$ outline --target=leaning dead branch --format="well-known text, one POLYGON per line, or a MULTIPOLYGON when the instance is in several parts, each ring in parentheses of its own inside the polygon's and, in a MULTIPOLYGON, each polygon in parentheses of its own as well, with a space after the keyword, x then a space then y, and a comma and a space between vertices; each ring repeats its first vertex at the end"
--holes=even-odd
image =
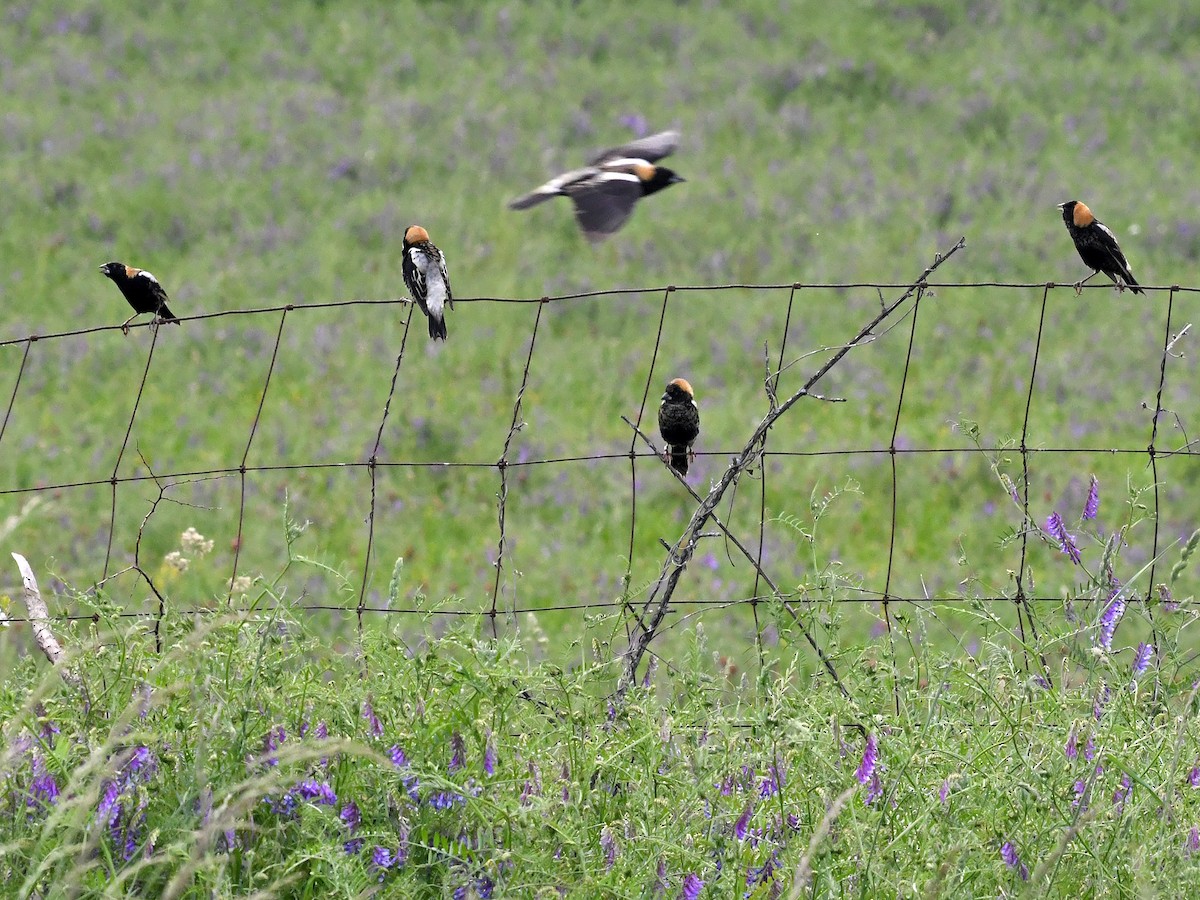
MULTIPOLYGON (((676 587, 723 495, 758 458, 764 438, 776 421, 801 399, 810 395, 813 387, 855 347, 872 339, 875 329, 923 287, 928 276, 965 245, 965 236, 944 254, 940 254, 900 296, 881 310, 854 338, 843 346, 794 393, 765 416, 714 487, 697 507, 683 533, 668 553, 659 576, 636 622, 614 702, 621 703, 630 685, 635 683, 638 668, 647 649, 658 633, 676 587)), ((827 658, 824 665, 836 682, 838 677, 827 658)))

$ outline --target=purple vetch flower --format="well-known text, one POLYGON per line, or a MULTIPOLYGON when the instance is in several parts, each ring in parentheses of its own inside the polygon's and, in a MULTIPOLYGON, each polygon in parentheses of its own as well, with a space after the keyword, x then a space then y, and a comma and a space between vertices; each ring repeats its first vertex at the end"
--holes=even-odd
POLYGON ((494 776, 497 758, 494 740, 490 734, 485 745, 485 750, 483 762, 483 767, 484 771, 487 776, 494 776))
POLYGON ((269 729, 264 739, 264 744, 263 753, 267 765, 273 767, 278 765, 278 758, 272 754, 286 741, 286 732, 284 726, 280 725, 269 729))
POLYGON ((1194 826, 1189 830, 1185 845, 1185 849, 1188 855, 1195 853, 1200 850, 1200 827, 1194 826))
POLYGON ((395 868, 400 868, 405 865, 409 856, 409 847, 410 827, 407 820, 402 820, 398 830, 398 843, 396 852, 393 860, 395 868))
POLYGON ((949 804, 948 802, 950 790, 950 780, 948 776, 943 781, 938 793, 939 800, 944 809, 948 809, 949 804))
POLYGON ((1029 880, 1029 872, 1027 868, 1021 861, 1015 847, 1010 841, 1005 841, 1002 846, 1000 851, 1002 859, 1007 867, 1016 871, 1022 880, 1029 880))
POLYGON ((1141 642, 1138 646, 1135 656, 1132 668, 1132 672, 1135 679, 1146 671, 1150 664, 1154 651, 1154 646, 1145 642, 1141 642))
POLYGON ((1085 760, 1089 762, 1093 762, 1095 758, 1095 745, 1093 736, 1090 733, 1085 743, 1084 752, 1085 760))
POLYGON ((394 861, 392 853, 388 848, 378 845, 373 849, 370 867, 379 870, 379 880, 382 881, 386 875, 386 871, 391 867, 394 861))
POLYGON ((414 803, 419 803, 419 794, 420 780, 418 775, 403 775, 401 778, 402 785, 409 799, 414 803))
POLYGON ((1081 518, 1084 520, 1090 520, 1095 519, 1098 512, 1099 500, 1099 495, 1098 480, 1094 474, 1091 477, 1089 488, 1083 512, 1081 518))
POLYGON ((111 827, 117 819, 121 811, 120 799, 121 795, 121 785, 116 779, 108 781, 104 790, 97 808, 96 819, 99 824, 106 827, 111 827))
POLYGON ((651 897, 657 897, 664 895, 668 887, 667 870, 666 862, 664 857, 659 857, 656 869, 656 874, 655 881, 651 889, 651 897))
POLYGON ((1055 510, 1046 520, 1045 531, 1059 543, 1061 551, 1070 557, 1073 563, 1078 565, 1081 561, 1081 555, 1074 538, 1066 529, 1061 517, 1055 510))
POLYGON ((1076 727, 1072 725, 1064 748, 1064 752, 1067 759, 1073 761, 1077 758, 1078 753, 1077 740, 1077 734, 1076 727))
POLYGON ((476 879, 475 886, 475 895, 481 900, 489 900, 493 896, 494 882, 487 875, 481 875, 476 879))
POLYGON ((388 754, 394 768, 403 768, 409 766, 409 761, 405 753, 399 744, 394 744, 388 749, 388 754))
POLYGON ((336 795, 331 786, 326 782, 319 782, 314 779, 306 779, 299 782, 295 788, 300 797, 317 805, 336 805, 337 801, 336 795))
POLYGON ((351 834, 355 832, 361 823, 361 814, 359 809, 354 801, 347 801, 343 806, 339 813, 339 818, 346 826, 351 834))
POLYGON ((322 720, 317 723, 314 731, 316 738, 320 740, 324 740, 328 738, 328 729, 326 723, 322 720))
POLYGON ((375 713, 373 707, 372 699, 370 695, 363 703, 362 710, 362 718, 368 722, 369 728, 369 734, 373 737, 379 737, 383 735, 384 730, 381 722, 375 713))
POLYGON ((735 838, 740 841, 745 840, 747 833, 749 822, 751 818, 753 810, 753 803, 747 805, 743 812, 735 822, 734 831, 735 838))
POLYGON ((1130 796, 1132 788, 1132 783, 1128 773, 1123 773, 1119 784, 1113 795, 1113 803, 1119 814, 1122 812, 1126 801, 1130 796))
POLYGON ((785 820, 788 828, 793 832, 797 832, 800 830, 801 822, 800 817, 795 813, 788 813, 785 820))
POLYGON ((877 743, 874 734, 868 734, 861 762, 855 773, 855 778, 860 784, 867 785, 875 773, 877 761, 877 743))
POLYGON ((55 805, 60 791, 54 776, 46 771, 44 762, 40 756, 34 755, 32 764, 33 778, 30 784, 26 801, 26 806, 30 809, 55 805))
POLYGON ((1106 651, 1111 652, 1111 646, 1115 631, 1124 615, 1126 610, 1126 603, 1120 596, 1118 587, 1116 594, 1111 598, 1100 618, 1100 646, 1106 651))
POLYGON ((364 843, 364 839, 360 837, 356 837, 346 841, 343 845, 343 851, 346 855, 351 856, 358 854, 361 850, 364 843))
POLYGON ((1200 788, 1200 760, 1191 769, 1188 776, 1188 781, 1191 787, 1196 788, 1200 788))
POLYGON ((871 805, 883 795, 883 785, 878 770, 872 773, 871 779, 864 797, 864 805, 871 805))
POLYGON ((1160 583, 1157 587, 1159 594, 1159 598, 1164 611, 1169 613, 1178 610, 1178 602, 1174 600, 1171 592, 1168 586, 1160 583))
POLYGON ((452 755, 447 767, 448 774, 452 774, 461 769, 465 766, 465 754, 466 750, 464 740, 459 732, 456 731, 452 733, 450 743, 452 755))
POLYGON ((611 828, 606 824, 601 831, 599 842, 605 859, 605 871, 611 871, 614 866, 618 852, 617 842, 611 828))
MULTIPOLYGON (((704 881, 699 878, 695 873, 688 873, 684 878, 682 883, 681 890, 678 896, 679 900, 698 900, 700 893, 704 886, 704 881)), ((1193 833, 1197 830, 1193 828, 1193 833)))
POLYGON ((439 791, 429 795, 428 802, 433 809, 438 810, 450 809, 457 804, 466 805, 466 798, 460 794, 448 791, 439 791))

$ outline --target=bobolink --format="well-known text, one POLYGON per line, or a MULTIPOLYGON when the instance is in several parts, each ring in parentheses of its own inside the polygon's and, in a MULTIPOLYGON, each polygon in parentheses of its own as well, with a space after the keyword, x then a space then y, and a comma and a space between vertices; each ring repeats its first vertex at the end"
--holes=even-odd
POLYGON ((124 333, 128 333, 129 323, 139 315, 146 313, 154 313, 159 321, 180 323, 167 306, 168 296, 156 277, 147 271, 113 261, 102 266, 98 269, 116 284, 135 312, 121 327, 124 333))
POLYGON ((578 225, 589 240, 595 243, 618 231, 629 218, 637 201, 643 197, 685 180, 670 169, 654 164, 672 153, 678 145, 680 135, 674 131, 664 131, 600 153, 585 167, 562 174, 533 191, 510 202, 508 207, 515 210, 527 209, 555 196, 567 196, 572 200, 578 225))
POLYGON ((419 225, 412 225, 406 229, 403 240, 403 257, 402 270, 404 281, 413 298, 428 319, 429 336, 434 339, 447 339, 447 331, 444 316, 446 306, 453 308, 451 289, 444 255, 430 240, 427 231, 419 225))
POLYGON ((665 443, 664 458, 681 475, 687 475, 689 458, 694 456, 692 445, 698 436, 700 428, 700 419, 691 384, 683 378, 676 378, 667 385, 661 401, 658 417, 660 433, 665 443))
POLYGON ((1120 288, 1127 286, 1135 293, 1143 293, 1133 276, 1127 261, 1112 231, 1096 219, 1090 209, 1083 202, 1072 200, 1058 205, 1069 233, 1081 258, 1093 271, 1091 275, 1076 284, 1077 293, 1085 282, 1099 272, 1103 272, 1120 288))

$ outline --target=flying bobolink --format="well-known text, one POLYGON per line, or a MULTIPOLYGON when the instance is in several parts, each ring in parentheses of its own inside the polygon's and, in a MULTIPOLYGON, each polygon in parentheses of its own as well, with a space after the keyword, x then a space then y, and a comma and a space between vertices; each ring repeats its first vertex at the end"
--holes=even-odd
POLYGON ((667 385, 661 401, 658 417, 660 433, 665 443, 664 458, 681 475, 687 475, 689 458, 694 456, 691 446, 699 435, 700 417, 691 385, 684 378, 676 378, 667 385))
POLYGON ((577 222, 587 239, 596 243, 619 230, 629 218, 637 201, 643 197, 686 180, 669 169, 655 164, 658 160, 671 154, 679 144, 679 132, 665 131, 602 152, 591 160, 587 166, 557 176, 537 189, 510 202, 508 207, 515 210, 527 209, 555 196, 567 196, 573 203, 577 222))
POLYGON ((402 270, 404 281, 413 298, 428 319, 428 329, 430 338, 446 340, 447 332, 444 315, 446 306, 453 308, 451 289, 444 255, 430 240, 427 231, 419 225, 412 225, 406 229, 403 241, 403 257, 402 270))
MULTIPOLYGON (((1135 293, 1143 293, 1136 281, 1112 231, 1096 219, 1090 209, 1083 202, 1072 200, 1058 205, 1068 231, 1083 262, 1094 271, 1089 279, 1099 272, 1103 272, 1120 288, 1127 286, 1135 293)), ((1086 279, 1076 284, 1078 290, 1086 279)))

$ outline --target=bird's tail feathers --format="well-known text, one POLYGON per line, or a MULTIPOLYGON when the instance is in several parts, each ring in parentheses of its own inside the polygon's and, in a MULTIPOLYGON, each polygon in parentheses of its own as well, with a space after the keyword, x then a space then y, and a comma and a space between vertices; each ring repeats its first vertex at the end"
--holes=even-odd
POLYGON ((1124 275, 1124 279, 1127 285, 1134 294, 1143 294, 1144 290, 1140 287, 1138 282, 1136 281, 1131 272, 1127 269, 1124 275))
POLYGON ((173 322, 176 324, 180 324, 178 319, 165 304, 158 309, 158 317, 165 322, 173 322))
POLYGON ((672 445, 670 448, 670 465, 674 469, 682 476, 686 476, 688 469, 688 451, 686 445, 672 445))
POLYGON ((554 183, 549 183, 537 189, 513 200, 508 205, 509 209, 521 210, 530 208, 558 195, 560 191, 554 183))
POLYGON ((447 338, 447 331, 444 317, 436 317, 431 314, 428 318, 428 330, 430 338, 437 340, 438 339, 445 341, 447 338))

